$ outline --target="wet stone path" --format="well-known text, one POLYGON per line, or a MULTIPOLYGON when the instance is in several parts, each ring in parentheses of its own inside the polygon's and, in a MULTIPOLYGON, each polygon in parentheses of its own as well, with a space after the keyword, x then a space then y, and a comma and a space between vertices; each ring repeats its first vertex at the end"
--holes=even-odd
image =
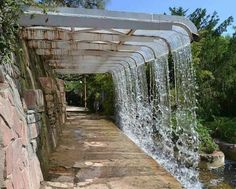
POLYGON ((167 189, 178 189, 182 188, 180 184, 151 158, 142 151, 110 121, 102 118, 84 114, 83 113, 77 114, 73 113, 74 115, 70 114, 70 116, 62 134, 60 143, 55 152, 51 154, 50 162, 49 181, 42 183, 42 189, 51 189, 60 188, 75 189, 79 188, 84 189, 167 189))

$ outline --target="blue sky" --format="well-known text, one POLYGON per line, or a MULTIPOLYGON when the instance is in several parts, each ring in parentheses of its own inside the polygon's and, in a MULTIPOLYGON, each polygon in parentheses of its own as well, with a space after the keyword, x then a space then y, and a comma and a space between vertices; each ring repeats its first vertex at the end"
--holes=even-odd
MULTIPOLYGON (((189 13, 197 8, 206 8, 208 12, 208 13, 212 13, 215 11, 217 11, 222 22, 225 19, 230 16, 233 16, 235 21, 233 25, 236 25, 236 0, 110 0, 106 8, 109 10, 125 11, 136 12, 154 13, 158 13, 163 14, 164 12, 168 12, 168 8, 171 7, 177 7, 181 6, 185 9, 189 9, 189 13)), ((233 31, 230 27, 228 33, 230 33, 233 31)))

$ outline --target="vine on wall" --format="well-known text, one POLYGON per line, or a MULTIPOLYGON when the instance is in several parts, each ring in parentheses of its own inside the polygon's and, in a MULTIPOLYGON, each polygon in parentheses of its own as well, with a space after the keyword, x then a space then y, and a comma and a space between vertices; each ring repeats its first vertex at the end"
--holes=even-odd
POLYGON ((11 53, 16 51, 16 41, 19 30, 19 27, 18 20, 23 12, 21 8, 26 5, 35 5, 36 3, 32 0, 0 0, 0 65, 4 62, 11 62, 11 53))

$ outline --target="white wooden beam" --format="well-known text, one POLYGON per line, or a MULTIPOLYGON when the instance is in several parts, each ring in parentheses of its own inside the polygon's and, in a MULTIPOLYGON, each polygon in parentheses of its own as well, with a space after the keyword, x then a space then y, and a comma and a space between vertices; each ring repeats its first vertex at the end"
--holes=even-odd
POLYGON ((40 29, 26 28, 21 31, 21 34, 22 38, 29 40, 46 40, 59 41, 57 40, 69 41, 73 40, 74 41, 119 41, 123 42, 127 41, 136 42, 152 42, 158 37, 152 36, 154 37, 144 36, 128 36, 115 34, 103 33, 88 33, 76 31, 72 32, 67 30, 62 31, 62 30, 53 29, 53 30, 44 29, 40 29))
POLYGON ((95 43, 77 42, 69 41, 71 42, 65 42, 59 41, 55 42, 43 41, 29 41, 28 43, 29 47, 39 49, 37 50, 43 49, 47 50, 48 48, 49 52, 51 49, 60 49, 64 50, 62 51, 63 53, 65 49, 66 50, 111 50, 116 51, 123 50, 130 51, 134 51, 138 50, 141 46, 142 45, 123 45, 113 44, 95 43))
POLYGON ((85 74, 87 73, 91 74, 98 73, 102 73, 111 72, 109 71, 124 69, 120 67, 121 68, 117 67, 105 67, 107 68, 100 67, 102 68, 97 68, 89 69, 83 68, 79 69, 81 68, 75 69, 76 68, 71 69, 67 68, 69 69, 56 69, 54 70, 58 73, 65 74, 85 74))
POLYGON ((189 20, 183 17, 177 16, 173 16, 153 14, 135 13, 113 11, 101 10, 96 10, 73 8, 58 8, 54 11, 50 11, 45 14, 42 9, 35 8, 29 7, 25 7, 24 14, 20 19, 19 22, 21 26, 39 26, 62 27, 70 27, 101 28, 105 28, 109 29, 113 28, 122 29, 160 30, 171 30, 173 25, 177 25, 185 29, 189 33, 191 38, 191 33, 197 33, 197 30, 194 24, 189 20))
POLYGON ((83 55, 100 56, 120 55, 127 56, 131 56, 134 52, 129 51, 131 52, 125 51, 112 51, 94 50, 72 50, 54 49, 49 49, 51 50, 45 49, 36 49, 36 53, 39 55, 48 56, 72 56, 83 55))
POLYGON ((47 61, 48 64, 55 65, 71 64, 77 65, 84 64, 97 64, 112 63, 117 63, 126 61, 127 60, 117 59, 109 59, 111 58, 105 60, 99 59, 101 60, 72 60, 74 61, 66 60, 51 60, 47 61))
POLYGON ((47 58, 46 61, 46 62, 51 63, 58 63, 58 64, 65 61, 70 62, 78 62, 76 61, 83 62, 94 61, 94 60, 98 61, 102 61, 103 62, 109 60, 119 60, 117 61, 128 60, 126 61, 130 60, 130 58, 126 56, 120 56, 113 55, 109 56, 56 56, 51 58, 47 58))
POLYGON ((111 57, 123 58, 128 59, 130 63, 130 61, 135 63, 136 65, 142 63, 148 62, 148 60, 143 59, 142 55, 140 53, 136 52, 124 52, 118 51, 120 52, 110 51, 100 51, 92 50, 88 51, 82 50, 78 50, 77 53, 75 53, 71 55, 65 55, 57 54, 59 55, 53 54, 49 54, 48 56, 44 56, 45 62, 49 60, 65 60, 63 59, 71 60, 75 60, 78 58, 83 58, 89 57, 91 60, 94 56, 96 60, 98 57, 107 58, 111 57))
MULTIPOLYGON (((24 12, 19 21, 21 26, 39 26, 62 27, 82 27, 86 28, 88 27, 108 29, 112 28, 123 29, 139 29, 160 30, 171 30, 173 23, 165 21, 166 22, 160 22, 160 20, 154 20, 150 17, 148 20, 141 17, 141 15, 135 18, 131 18, 127 15, 126 19, 123 16, 124 13, 120 13, 116 16, 109 15, 109 11, 104 11, 108 16, 91 15, 90 12, 92 11, 82 10, 86 13, 83 14, 79 13, 78 14, 62 12, 48 12, 45 15, 42 10, 38 9, 30 9, 30 8, 24 12)), ((67 9, 68 11, 73 9, 67 9)))

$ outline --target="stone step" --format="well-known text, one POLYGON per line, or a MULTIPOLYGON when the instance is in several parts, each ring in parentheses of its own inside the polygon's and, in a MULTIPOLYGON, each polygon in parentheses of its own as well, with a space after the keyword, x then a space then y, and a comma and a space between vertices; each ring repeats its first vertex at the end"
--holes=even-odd
POLYGON ((68 182, 55 182, 49 181, 45 181, 41 183, 41 188, 39 189, 76 189, 79 187, 76 187, 74 183, 68 182))

